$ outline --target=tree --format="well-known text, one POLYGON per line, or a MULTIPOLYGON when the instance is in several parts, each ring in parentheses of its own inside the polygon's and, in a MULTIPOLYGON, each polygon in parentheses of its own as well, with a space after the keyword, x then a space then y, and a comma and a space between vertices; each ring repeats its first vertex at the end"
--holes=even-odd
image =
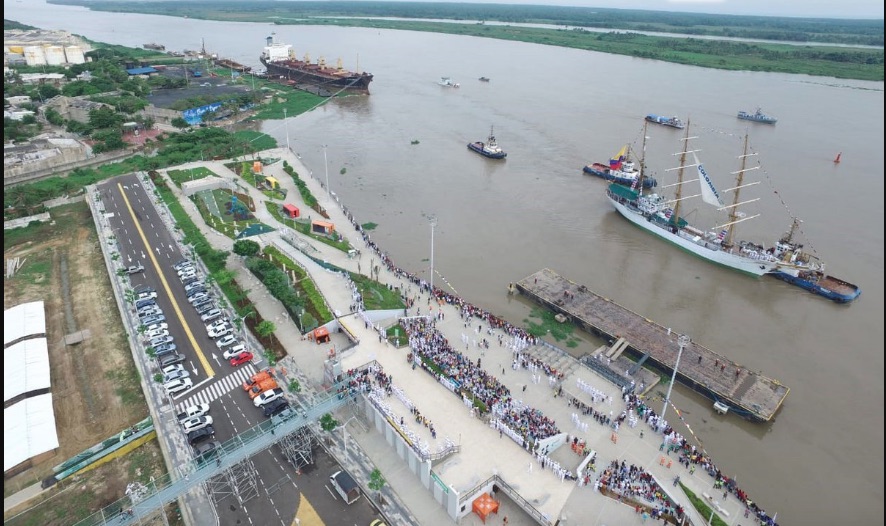
POLYGON ((233 252, 238 255, 249 257, 257 255, 260 250, 260 245, 254 241, 246 239, 242 240, 237 240, 233 245, 233 252))
POLYGON ((100 129, 111 128, 109 129, 119 128, 123 121, 123 116, 119 114, 113 109, 109 107, 102 107, 89 111, 89 123, 92 128, 96 129, 100 129))
POLYGON ((59 112, 52 108, 47 108, 44 113, 45 118, 49 123, 57 126, 61 126, 65 124, 65 120, 59 112))
POLYGON ((377 492, 377 498, 380 504, 384 503, 383 502, 383 497, 381 493, 382 490, 386 484, 386 480, 385 479, 378 468, 375 468, 370 475, 370 479, 368 484, 369 488, 377 492))
POLYGON ((175 117, 177 118, 172 119, 170 123, 173 126, 180 129, 184 129, 190 127, 190 125, 184 118, 180 117, 175 117))
MULTIPOLYGON (((321 429, 329 434, 341 424, 328 412, 321 417, 319 421, 321 429)), ((327 434, 326 439, 326 443, 329 444, 329 437, 327 434)))
POLYGON ((274 323, 267 320, 265 320, 256 325, 255 329, 258 335, 262 338, 272 337, 275 331, 276 331, 276 327, 274 323))

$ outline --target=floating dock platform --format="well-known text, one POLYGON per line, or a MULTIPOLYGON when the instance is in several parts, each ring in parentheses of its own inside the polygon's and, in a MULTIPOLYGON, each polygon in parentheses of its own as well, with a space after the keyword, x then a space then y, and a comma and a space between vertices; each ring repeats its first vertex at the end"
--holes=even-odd
MULTIPOLYGON (((678 353, 677 332, 673 332, 644 317, 561 276, 549 269, 543 269, 514 284, 520 293, 558 314, 563 314, 575 325, 611 343, 622 339, 629 343, 619 352, 669 375, 673 372, 678 353)), ((741 365, 690 340, 683 351, 676 380, 714 401, 718 408, 728 407, 730 411, 754 422, 770 422, 782 405, 790 389, 776 380, 752 371, 741 365)))

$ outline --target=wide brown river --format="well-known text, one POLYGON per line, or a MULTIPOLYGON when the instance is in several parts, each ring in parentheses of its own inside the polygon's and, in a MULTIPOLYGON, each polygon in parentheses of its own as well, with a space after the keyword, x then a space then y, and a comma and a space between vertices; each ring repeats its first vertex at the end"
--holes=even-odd
MULTIPOLYGON (((528 317, 530 306, 506 294, 507 285, 545 266, 792 388, 783 407, 770 425, 748 424, 734 415, 716 416, 709 401, 677 387, 672 398, 717 464, 783 525, 883 524, 884 280, 884 84, 795 75, 721 71, 538 45, 414 32, 201 21, 130 14, 95 13, 79 8, 46 5, 39 2, 4 2, 5 18, 45 28, 64 29, 95 40, 134 46, 156 41, 172 49, 199 49, 203 38, 208 50, 255 66, 265 38, 273 30, 298 52, 374 73, 370 96, 337 100, 288 122, 291 146, 362 221, 379 224, 372 236, 400 267, 429 276, 431 245, 430 216, 434 216, 434 282, 518 324, 528 317), (698 259, 632 226, 612 209, 604 196, 605 182, 582 173, 585 163, 606 161, 626 143, 641 144, 644 114, 677 115, 692 122, 693 147, 720 190, 732 187, 745 130, 762 169, 749 173, 745 182, 761 181, 741 194, 746 216, 762 215, 739 225, 738 236, 770 244, 786 231, 792 215, 801 218, 805 244, 827 263, 831 274, 861 286, 864 294, 851 305, 838 305, 770 278, 752 278, 698 259), (484 140, 492 124, 508 159, 492 162, 466 150, 466 142, 484 140), (775 127, 739 121, 735 112, 760 108, 780 118, 775 127), (445 75, 462 84, 459 89, 443 88, 436 83, 445 75), (842 163, 831 162, 842 151, 842 163)), ((646 163, 663 184, 673 181, 682 132, 658 126, 648 128, 646 163)), ((689 221, 710 227, 717 221, 698 199, 684 202, 689 221)), ((285 145, 286 134, 282 121, 268 121, 263 128, 285 145)), ((574 353, 591 351, 599 342, 583 340, 574 353)), ((694 182, 683 195, 699 193, 694 182)))

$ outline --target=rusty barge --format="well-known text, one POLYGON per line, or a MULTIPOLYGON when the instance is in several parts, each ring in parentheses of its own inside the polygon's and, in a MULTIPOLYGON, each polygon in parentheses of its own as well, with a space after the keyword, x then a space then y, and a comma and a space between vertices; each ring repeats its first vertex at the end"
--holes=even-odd
MULTIPOLYGON (((610 342, 623 338, 627 343, 623 353, 636 361, 638 365, 646 365, 669 375, 673 372, 678 353, 677 334, 651 320, 591 291, 587 287, 568 280, 550 269, 543 269, 515 283, 519 292, 539 304, 563 316, 582 329, 610 342)), ((774 379, 751 370, 691 340, 683 351, 677 374, 677 381, 714 401, 716 408, 728 407, 731 411, 751 421, 763 423, 772 421, 791 389, 774 379)))

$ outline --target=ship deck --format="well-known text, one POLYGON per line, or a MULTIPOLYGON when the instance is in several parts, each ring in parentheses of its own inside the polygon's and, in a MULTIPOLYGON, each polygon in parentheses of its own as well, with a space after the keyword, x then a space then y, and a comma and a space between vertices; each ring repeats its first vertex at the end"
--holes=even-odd
MULTIPOLYGON (((668 374, 672 373, 678 353, 677 332, 672 332, 651 320, 591 291, 584 286, 571 281, 548 269, 543 269, 515 283, 517 290, 522 294, 557 313, 561 313, 578 326, 594 335, 613 341, 624 337, 629 344, 624 353, 637 361, 648 353, 646 364, 668 374)), ((676 380, 711 399, 727 405, 736 413, 752 421, 770 422, 783 403, 790 389, 776 380, 767 377, 733 361, 693 341, 684 349, 676 380)))

